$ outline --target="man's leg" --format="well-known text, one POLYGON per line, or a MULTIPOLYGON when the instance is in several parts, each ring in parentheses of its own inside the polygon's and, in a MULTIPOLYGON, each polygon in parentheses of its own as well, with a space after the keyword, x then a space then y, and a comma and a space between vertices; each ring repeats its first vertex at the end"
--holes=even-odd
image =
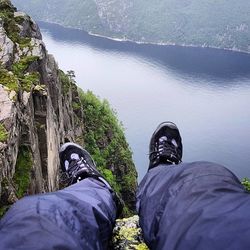
POLYGON ((67 166, 62 166, 68 175, 72 185, 60 191, 41 195, 26 197, 15 203, 12 207, 0 222, 0 249, 102 249, 106 249, 111 235, 116 216, 117 206, 115 200, 115 196, 109 185, 96 170, 92 160, 88 154, 80 148, 76 149, 74 144, 67 144, 60 153, 61 165, 67 161, 67 166))
POLYGON ((139 187, 137 197, 137 207, 140 218, 140 224, 142 228, 146 242, 152 249, 248 249, 250 245, 250 229, 249 225, 250 217, 250 196, 244 189, 237 178, 227 169, 217 164, 205 162, 198 162, 187 164, 171 164, 174 158, 181 162, 182 145, 175 142, 181 142, 181 139, 175 138, 178 134, 175 128, 163 123, 153 135, 150 143, 151 151, 155 155, 150 154, 150 163, 149 170, 139 187), (168 146, 171 142, 172 140, 172 145, 168 146))

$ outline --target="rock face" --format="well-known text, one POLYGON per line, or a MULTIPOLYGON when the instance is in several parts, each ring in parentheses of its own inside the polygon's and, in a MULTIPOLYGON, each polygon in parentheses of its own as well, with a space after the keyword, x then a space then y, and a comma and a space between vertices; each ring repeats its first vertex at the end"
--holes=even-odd
POLYGON ((13 54, 14 44, 8 37, 3 27, 3 22, 0 22, 0 49, 1 47, 0 54, 0 59, 3 64, 8 64, 8 63, 10 59, 13 54))
MULTIPOLYGON (((0 197, 0 215, 4 213, 12 203, 25 195, 58 190, 60 178, 58 151, 60 145, 66 141, 74 141, 84 145, 85 122, 84 111, 77 88, 71 77, 59 70, 53 56, 48 55, 44 44, 41 39, 41 34, 38 27, 29 16, 16 10, 8 0, 0 0, 0 197)), ((129 196, 121 191, 120 194, 124 199, 125 204, 129 207, 131 213, 134 206, 136 183, 136 173, 134 165, 127 166, 126 171, 134 173, 132 181, 133 185, 129 196)), ((120 166, 115 165, 112 170, 115 176, 120 170, 120 166)))
POLYGON ((133 216, 133 217, 122 219, 120 219, 116 221, 116 225, 113 231, 112 245, 112 249, 119 250, 127 249, 128 250, 147 250, 149 249, 145 243, 144 242, 141 229, 139 226, 139 217, 137 216, 133 216))

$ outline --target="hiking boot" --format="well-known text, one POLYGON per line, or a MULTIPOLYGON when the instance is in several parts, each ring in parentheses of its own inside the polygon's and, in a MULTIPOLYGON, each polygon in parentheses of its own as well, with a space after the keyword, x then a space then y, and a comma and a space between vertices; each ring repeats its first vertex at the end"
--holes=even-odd
POLYGON ((61 146, 59 153, 60 163, 62 171, 67 174, 67 180, 68 186, 89 177, 95 178, 105 184, 111 193, 112 196, 117 208, 117 218, 121 215, 123 208, 124 204, 118 195, 114 192, 109 184, 99 172, 96 168, 95 162, 87 151, 77 144, 68 142, 61 146))
POLYGON ((60 147, 59 153, 60 163, 62 171, 66 173, 69 183, 70 184, 76 183, 77 182, 88 177, 92 177, 101 181, 105 184, 110 188, 110 186, 107 182, 98 171, 97 172, 96 166, 94 161, 88 152, 80 146, 74 143, 68 142, 64 144, 60 147))
POLYGON ((177 127, 174 123, 170 122, 163 122, 157 127, 152 136, 150 141, 149 150, 149 169, 153 168, 159 165, 160 164, 177 164, 181 163, 182 155, 182 140, 179 131, 177 127))

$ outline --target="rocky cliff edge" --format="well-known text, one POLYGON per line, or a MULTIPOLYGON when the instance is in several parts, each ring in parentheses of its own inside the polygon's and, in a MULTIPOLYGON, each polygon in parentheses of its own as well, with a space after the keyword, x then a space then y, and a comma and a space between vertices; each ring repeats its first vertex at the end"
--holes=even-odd
POLYGON ((26 195, 54 191, 60 188, 60 177, 58 151, 61 144, 67 141, 74 141, 84 146, 87 145, 101 165, 100 169, 107 179, 112 182, 125 203, 125 214, 132 214, 135 209, 135 192, 137 184, 136 179, 137 175, 130 151, 122 130, 116 118, 107 103, 99 100, 93 94, 80 91, 75 84, 73 72, 64 73, 59 69, 52 55, 48 55, 38 27, 29 16, 16 10, 8 0, 0 0, 0 198, 0 215, 4 213, 13 202, 26 195), (99 119, 98 128, 95 124, 94 118, 99 115, 97 107, 103 107, 101 116, 109 119, 99 119), (115 147, 117 148, 117 159, 110 157, 115 147), (98 137, 102 136, 104 140, 99 141, 98 137), (85 141, 90 138, 94 143, 85 141), (102 135, 98 132, 102 128, 102 135))

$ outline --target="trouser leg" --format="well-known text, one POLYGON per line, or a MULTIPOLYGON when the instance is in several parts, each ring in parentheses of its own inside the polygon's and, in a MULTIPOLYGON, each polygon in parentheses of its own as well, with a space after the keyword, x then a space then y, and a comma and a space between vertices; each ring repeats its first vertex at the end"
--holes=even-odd
POLYGON ((102 183, 94 179, 88 178, 63 190, 51 193, 26 197, 15 203, 0 222, 0 249, 97 249, 106 249, 110 237, 112 233, 113 225, 115 221, 116 213, 116 206, 113 200, 110 190, 102 183))
POLYGON ((245 190, 237 178, 227 169, 219 165, 206 162, 195 162, 195 163, 175 165, 161 165, 149 171, 139 186, 137 197, 137 208, 139 213, 141 225, 146 243, 153 249, 237 249, 248 249, 250 245, 250 229, 249 225, 250 217, 250 195, 245 190))

